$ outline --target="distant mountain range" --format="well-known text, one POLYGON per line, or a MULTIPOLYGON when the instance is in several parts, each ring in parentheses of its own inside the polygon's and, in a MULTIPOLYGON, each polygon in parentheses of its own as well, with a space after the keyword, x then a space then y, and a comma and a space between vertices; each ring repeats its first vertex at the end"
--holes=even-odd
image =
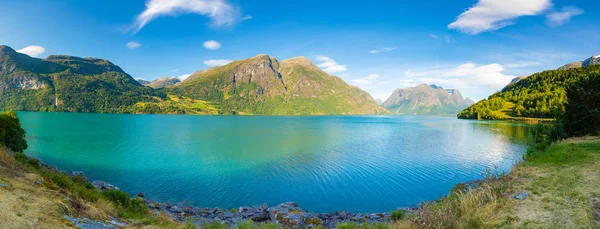
POLYGON ((579 81, 581 79, 592 77, 600 77, 600 55, 595 55, 583 61, 566 64, 556 70, 552 70, 536 73, 530 76, 518 77, 514 79, 501 91, 490 96, 486 99, 482 100, 460 112, 458 118, 479 119, 506 119, 521 120, 531 118, 555 118, 564 113, 567 100, 565 89, 569 84, 579 81))
POLYGON ((137 79, 138 82, 143 85, 146 86, 156 89, 158 89, 178 84, 183 81, 176 77, 163 77, 153 81, 149 81, 142 79, 137 79))
POLYGON ((421 84, 414 87, 402 89, 396 89, 386 101, 382 105, 395 114, 412 114, 455 115, 463 109, 474 103, 471 99, 464 99, 459 91, 455 89, 447 89, 434 85, 421 84))
POLYGON ((386 109, 378 105, 370 95, 357 87, 348 85, 341 78, 325 73, 306 58, 300 57, 279 61, 272 57, 263 55, 196 72, 183 82, 173 78, 162 78, 149 83, 145 81, 137 81, 120 68, 109 61, 95 58, 84 58, 69 56, 50 56, 45 59, 34 58, 17 52, 8 46, 0 46, 0 109, 40 111, 98 112, 121 113, 246 114, 288 115, 315 114, 374 114, 389 113, 386 109))

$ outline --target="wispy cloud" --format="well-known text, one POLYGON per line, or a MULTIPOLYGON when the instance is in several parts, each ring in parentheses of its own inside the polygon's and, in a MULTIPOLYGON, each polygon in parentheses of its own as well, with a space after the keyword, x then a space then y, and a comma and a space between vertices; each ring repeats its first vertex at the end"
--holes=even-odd
POLYGON ((333 59, 329 57, 325 56, 316 56, 316 59, 319 63, 316 65, 319 67, 324 71, 330 73, 342 72, 347 71, 346 65, 340 65, 333 59))
POLYGON ((571 20, 572 17, 583 14, 585 12, 584 11, 576 7, 571 6, 567 6, 562 8, 562 11, 557 11, 548 13, 546 16, 546 24, 551 27, 555 27, 563 25, 567 23, 571 20))
POLYGON ((126 47, 129 49, 136 49, 142 46, 140 43, 133 41, 126 43, 126 47))
POLYGON ((45 48, 41 46, 35 45, 31 45, 18 50, 15 50, 20 53, 28 55, 32 57, 38 57, 45 52, 45 48))
POLYGON ((507 74, 505 72, 506 67, 500 64, 495 63, 484 65, 477 65, 471 61, 454 67, 447 67, 415 70, 405 71, 404 76, 408 83, 424 83, 440 85, 447 88, 455 88, 466 92, 466 94, 472 97, 484 97, 502 88, 510 82, 515 76, 507 74))
POLYGON ((185 79, 189 78, 189 76, 193 75, 191 74, 182 74, 184 75, 176 76, 176 78, 178 78, 182 81, 187 80, 185 79))
POLYGON ((208 66, 214 67, 215 66, 221 66, 226 65, 232 62, 232 60, 216 59, 210 59, 203 62, 203 63, 208 66))
POLYGON ((210 25, 217 27, 228 27, 233 26, 242 20, 241 14, 238 7, 233 6, 225 0, 148 0, 146 3, 146 9, 140 14, 136 18, 129 31, 136 33, 142 29, 145 25, 159 17, 166 16, 177 16, 183 14, 198 14, 210 18, 210 25))
POLYGON ((218 42, 214 40, 208 40, 203 43, 203 46, 207 49, 212 50, 216 50, 221 48, 221 43, 218 42))
POLYGON ((434 39, 438 39, 439 37, 437 35, 433 34, 429 34, 429 37, 434 39))
POLYGON ((451 29, 456 29, 464 33, 472 34, 476 34, 487 31, 495 30, 514 24, 516 19, 523 16, 528 16, 537 15, 543 12, 552 6, 551 0, 479 0, 476 4, 458 16, 458 18, 447 27, 451 29))
POLYGON ((395 47, 385 47, 385 48, 373 50, 370 50, 369 53, 376 54, 376 53, 387 52, 392 51, 398 49, 395 47))
POLYGON ((358 86, 364 89, 372 89, 377 88, 373 85, 381 85, 390 83, 390 81, 380 81, 380 75, 378 74, 370 74, 366 76, 361 78, 353 79, 349 80, 352 85, 358 86))

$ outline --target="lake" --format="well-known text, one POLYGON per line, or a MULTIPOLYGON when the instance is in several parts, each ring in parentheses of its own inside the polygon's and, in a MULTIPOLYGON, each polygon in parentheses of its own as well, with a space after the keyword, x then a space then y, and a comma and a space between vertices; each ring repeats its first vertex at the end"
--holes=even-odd
POLYGON ((152 200, 177 204, 187 203, 200 207, 220 207, 225 209, 264 204, 274 205, 287 201, 295 201, 303 208, 313 212, 330 212, 340 210, 356 212, 383 212, 406 206, 414 206, 423 201, 433 200, 447 194, 450 189, 458 183, 482 178, 487 168, 497 168, 499 172, 508 171, 525 153, 532 127, 525 124, 488 121, 459 120, 453 117, 415 116, 206 116, 94 114, 18 112, 27 136, 29 147, 25 153, 66 172, 81 170, 91 180, 106 181, 131 194, 142 192, 152 200))

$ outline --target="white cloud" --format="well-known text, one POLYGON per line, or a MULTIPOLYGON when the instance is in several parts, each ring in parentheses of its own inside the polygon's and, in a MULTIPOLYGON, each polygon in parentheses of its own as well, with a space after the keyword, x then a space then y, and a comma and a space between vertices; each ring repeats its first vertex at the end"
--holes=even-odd
POLYGON ((208 40, 203 43, 203 46, 207 49, 212 50, 216 50, 220 48, 221 48, 221 44, 218 42, 214 40, 208 40))
POLYGON ((325 56, 316 56, 316 59, 319 63, 316 65, 319 67, 324 71, 330 73, 342 72, 347 71, 346 65, 340 65, 333 59, 329 57, 325 56))
POLYGON ((571 20, 572 17, 583 14, 585 12, 584 11, 576 7, 568 6, 562 8, 562 11, 557 11, 549 13, 546 16, 546 24, 551 27, 554 27, 563 25, 567 23, 571 20))
POLYGON ((403 74, 405 78, 410 78, 406 83, 418 82, 419 83, 436 84, 448 88, 454 88, 466 92, 465 95, 472 97, 484 97, 489 95, 496 91, 501 89, 517 76, 504 74, 505 66, 495 63, 484 65, 477 65, 471 62, 468 62, 455 67, 445 68, 436 68, 423 70, 407 71, 403 74))
POLYGON ((136 49, 142 46, 141 45, 141 44, 137 42, 133 41, 126 43, 126 47, 129 49, 136 49))
POLYGON ((456 29, 464 33, 472 34, 476 34, 487 31, 495 30, 514 24, 517 18, 523 16, 528 16, 537 15, 543 12, 552 6, 551 0, 479 0, 478 3, 473 6, 466 11, 459 15, 455 21, 448 25, 448 28, 452 29, 456 29))
POLYGON ((15 50, 20 53, 28 55, 32 57, 37 57, 45 52, 45 48, 41 46, 33 45, 31 45, 18 50, 15 50))
POLYGON ((178 78, 182 81, 186 80, 188 77, 192 75, 193 74, 185 74, 175 77, 178 78))
POLYGON ((162 16, 177 16, 183 14, 198 14, 210 18, 211 25, 217 27, 230 27, 241 21, 241 15, 238 8, 230 4, 225 0, 147 0, 146 5, 146 9, 140 14, 136 18, 130 31, 137 32, 150 22, 155 19, 162 16))
POLYGON ((253 18, 253 16, 249 15, 245 15, 247 16, 244 16, 240 19, 243 21, 248 20, 253 18))
POLYGON ((429 37, 434 39, 438 39, 439 37, 438 36, 434 34, 430 34, 429 37))
POLYGON ((370 50, 369 53, 376 54, 376 53, 387 52, 392 51, 398 49, 394 47, 385 47, 385 48, 373 50, 370 50))
POLYGON ((366 90, 367 89, 374 89, 375 87, 370 85, 382 84, 386 84, 390 82, 391 81, 379 81, 380 75, 376 74, 370 74, 365 77, 350 80, 350 81, 353 85, 361 87, 366 90), (365 86, 369 86, 370 87, 365 87, 365 86))
POLYGON ((205 61, 204 60, 204 64, 208 66, 221 66, 226 65, 232 62, 232 60, 214 59, 210 59, 205 61))

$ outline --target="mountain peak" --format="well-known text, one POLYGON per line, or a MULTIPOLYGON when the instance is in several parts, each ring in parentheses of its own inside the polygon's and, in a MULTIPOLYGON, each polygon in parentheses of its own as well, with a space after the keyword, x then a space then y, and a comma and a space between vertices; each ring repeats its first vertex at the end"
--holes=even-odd
POLYGON ((295 64, 300 65, 306 67, 316 67, 312 61, 307 58, 303 56, 298 56, 300 57, 293 57, 282 61, 282 62, 290 64, 295 64))
POLYGON ((0 45, 0 53, 16 53, 16 51, 10 47, 5 45, 0 45))
POLYGON ((587 59, 582 63, 582 67, 585 67, 591 65, 600 65, 600 55, 596 55, 587 59))

